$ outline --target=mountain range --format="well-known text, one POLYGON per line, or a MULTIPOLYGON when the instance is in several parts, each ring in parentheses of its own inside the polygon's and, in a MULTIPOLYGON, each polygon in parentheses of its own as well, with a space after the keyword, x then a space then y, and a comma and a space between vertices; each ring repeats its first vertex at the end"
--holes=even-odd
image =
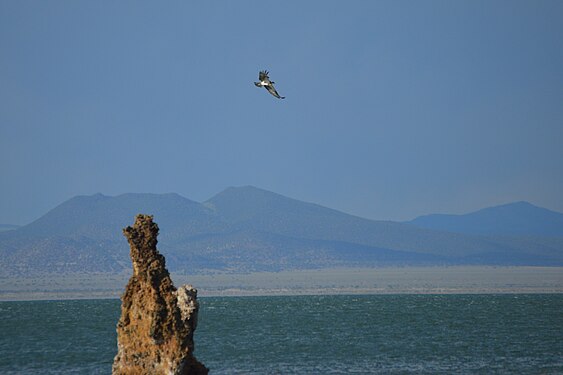
POLYGON ((408 265, 526 265, 563 266, 563 214, 521 202, 490 208, 465 215, 428 215, 406 223, 366 219, 314 204, 300 201, 251 186, 229 188, 200 204, 176 194, 125 194, 113 197, 100 194, 75 197, 63 203, 28 225, 0 232, 0 276, 105 272, 116 273, 130 268, 129 247, 120 230, 133 223, 135 215, 139 213, 151 214, 160 227, 159 246, 171 271, 191 273, 217 271, 240 272, 342 267, 366 267, 408 265))
POLYGON ((409 222, 423 228, 476 235, 493 236, 497 235, 516 236, 534 236, 563 237, 563 214, 535 206, 527 202, 516 202, 508 204, 483 209, 469 214, 459 215, 436 214, 421 216, 409 222))

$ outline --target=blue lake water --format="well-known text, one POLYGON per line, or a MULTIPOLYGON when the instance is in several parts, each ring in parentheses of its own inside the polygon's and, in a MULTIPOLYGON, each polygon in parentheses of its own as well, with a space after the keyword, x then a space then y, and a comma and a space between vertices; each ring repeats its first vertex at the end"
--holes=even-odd
MULTIPOLYGON (((405 295, 327 296, 233 297, 202 298, 196 341, 195 355, 215 374, 328 374, 332 373, 377 374, 397 373, 430 374, 474 373, 563 374, 563 295, 555 294, 537 295, 405 295)), ((120 313, 120 302, 116 300, 76 300, 64 301, 0 302, 0 374, 109 374, 116 349, 115 325, 120 313)))

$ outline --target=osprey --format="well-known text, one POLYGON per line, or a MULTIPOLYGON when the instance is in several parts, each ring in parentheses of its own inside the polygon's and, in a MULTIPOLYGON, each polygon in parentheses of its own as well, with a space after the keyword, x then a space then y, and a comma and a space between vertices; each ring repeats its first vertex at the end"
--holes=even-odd
POLYGON ((258 87, 263 87, 267 89, 269 93, 276 97, 277 98, 281 99, 285 99, 285 97, 280 96, 276 90, 273 85, 276 82, 270 81, 270 80, 268 76, 268 72, 269 71, 265 70, 259 72, 259 82, 254 82, 254 84, 258 87))

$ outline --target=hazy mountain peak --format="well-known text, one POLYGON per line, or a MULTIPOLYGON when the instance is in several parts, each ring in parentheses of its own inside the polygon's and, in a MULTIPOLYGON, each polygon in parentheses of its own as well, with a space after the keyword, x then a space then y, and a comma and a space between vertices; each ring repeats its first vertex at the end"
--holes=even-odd
POLYGON ((526 201, 519 201, 515 202, 511 202, 490 207, 483 208, 474 212, 467 213, 466 215, 476 214, 480 212, 507 212, 512 213, 516 210, 546 210, 546 209, 536 206, 526 201))
POLYGON ((271 217, 305 215, 349 215, 344 213, 312 203, 305 202, 290 198, 280 194, 252 186, 243 186, 241 187, 231 187, 224 190, 205 202, 205 205, 218 213, 227 220, 244 221, 260 215, 267 215, 271 217))
MULTIPOLYGON (((69 233, 78 233, 89 236, 93 232, 99 231, 101 227, 106 229, 112 225, 116 228, 121 228, 125 226, 139 213, 153 214, 161 222, 167 224, 179 217, 198 217, 206 214, 206 208, 201 204, 183 197, 175 193, 162 194, 148 193, 127 193, 116 196, 108 196, 99 193, 91 195, 81 195, 73 197, 54 208, 32 223, 17 230, 32 235, 65 235, 69 233)), ((120 232, 115 230, 114 237, 120 237, 120 232)))
POLYGON ((536 206, 524 200, 492 207, 484 208, 474 212, 459 215, 437 214, 426 215, 413 219, 410 223, 423 228, 468 234, 489 235, 532 236, 545 236, 558 237, 563 236, 563 214, 536 206))
POLYGON ((261 204, 266 202, 270 203, 274 201, 285 200, 292 201, 292 199, 273 192, 262 189, 249 185, 245 186, 237 187, 230 187, 222 191, 211 198, 206 203, 216 208, 228 209, 230 205, 235 205, 238 207, 261 204))
POLYGON ((252 198, 267 197, 272 198, 276 197, 281 198, 286 198, 281 195, 273 192, 250 185, 246 185, 244 186, 231 186, 220 192, 207 201, 209 202, 224 199, 234 199, 246 197, 252 198))

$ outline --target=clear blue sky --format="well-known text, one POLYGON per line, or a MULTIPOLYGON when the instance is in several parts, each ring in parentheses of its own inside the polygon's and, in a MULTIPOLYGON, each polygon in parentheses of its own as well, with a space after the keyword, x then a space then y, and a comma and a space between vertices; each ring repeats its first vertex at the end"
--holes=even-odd
POLYGON ((563 1, 555 1, 197 1, 36 1, 0 1, 0 223, 26 224, 72 196, 99 192, 112 196, 128 192, 174 192, 201 202, 229 186, 251 185, 373 219, 408 220, 425 213, 461 213, 521 199, 563 212, 563 1), (283 101, 252 85, 260 69, 269 69, 283 101))

